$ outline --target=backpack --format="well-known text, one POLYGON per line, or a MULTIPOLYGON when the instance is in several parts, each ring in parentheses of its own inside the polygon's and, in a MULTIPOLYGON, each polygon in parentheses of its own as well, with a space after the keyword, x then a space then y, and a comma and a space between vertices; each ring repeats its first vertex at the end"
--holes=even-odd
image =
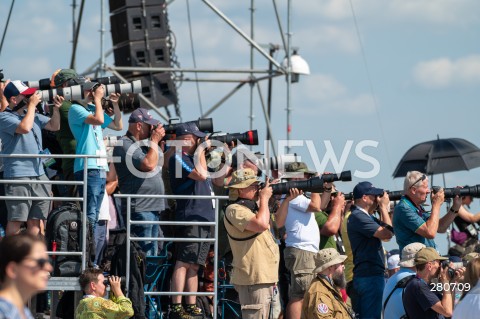
POLYGON ((410 281, 416 276, 414 275, 408 275, 397 282, 397 283, 393 289, 389 294, 385 300, 383 307, 382 313, 385 312, 386 306, 390 298, 396 289, 402 289, 402 302, 403 300, 403 295, 405 288, 410 281))
MULTIPOLYGON (((145 309, 146 307, 144 291, 144 281, 146 269, 146 259, 145 254, 137 243, 131 240, 130 245, 130 268, 129 287, 127 287, 128 295, 132 303, 134 314, 133 319, 145 319, 145 309)), ((124 242, 118 242, 111 260, 110 269, 110 274, 123 277, 126 276, 126 250, 127 246, 126 233, 123 237, 120 234, 122 230, 125 234, 125 229, 118 230, 117 238, 124 242)))
MULTIPOLYGON (((73 203, 68 203, 60 207, 51 211, 47 218, 46 227, 46 240, 49 251, 66 252, 82 252, 82 211, 73 203)), ((54 271, 52 275, 62 277, 76 277, 80 275, 81 271, 81 256, 68 256, 54 255, 52 258, 54 271)), ((95 252, 93 236, 90 227, 88 227, 86 242, 87 242, 86 252, 87 256, 86 261, 86 267, 91 267, 95 252)))

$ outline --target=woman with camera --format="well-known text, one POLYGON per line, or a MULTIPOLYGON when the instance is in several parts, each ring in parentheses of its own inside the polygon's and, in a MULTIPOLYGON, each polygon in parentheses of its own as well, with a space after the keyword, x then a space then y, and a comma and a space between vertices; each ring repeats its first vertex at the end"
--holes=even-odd
POLYGON ((46 288, 50 273, 53 269, 49 262, 44 242, 39 238, 30 234, 21 234, 4 237, 0 242, 0 318, 10 318, 33 319, 32 314, 26 306, 26 303, 35 295, 46 288))
POLYGON ((463 287, 463 295, 461 300, 454 310, 452 318, 460 318, 462 319, 477 318, 480 311, 480 283, 479 279, 480 275, 480 256, 468 262, 464 276, 463 287))
POLYGON ((110 276, 106 279, 101 269, 95 268, 88 268, 81 273, 79 281, 82 290, 85 294, 76 309, 75 314, 75 319, 100 318, 113 318, 118 319, 129 318, 134 315, 131 300, 125 297, 121 288, 121 278, 116 276, 110 276), (105 299, 108 284, 111 288, 110 299, 105 299))

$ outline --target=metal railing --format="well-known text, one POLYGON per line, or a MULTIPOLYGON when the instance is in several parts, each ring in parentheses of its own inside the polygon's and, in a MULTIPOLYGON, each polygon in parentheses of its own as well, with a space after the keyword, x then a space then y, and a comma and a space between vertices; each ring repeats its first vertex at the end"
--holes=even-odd
POLYGON ((183 242, 209 242, 214 243, 214 280, 213 284, 214 288, 214 292, 174 292, 170 291, 166 292, 145 292, 145 295, 158 296, 166 295, 170 296, 179 295, 192 296, 190 295, 201 296, 213 296, 213 306, 214 304, 213 318, 217 319, 218 283, 218 244, 219 200, 226 200, 229 196, 218 196, 214 195, 202 196, 170 195, 148 195, 126 194, 117 194, 115 198, 126 198, 126 206, 127 219, 126 223, 127 233, 126 282, 126 287, 128 287, 130 279, 130 241, 144 241, 183 242), (183 221, 141 221, 131 220, 131 198, 148 198, 171 199, 194 199, 215 200, 215 218, 214 222, 199 222, 195 221, 191 222, 183 221), (164 237, 160 238, 150 237, 131 237, 131 224, 140 225, 149 225, 194 226, 214 226, 214 234, 213 238, 182 238, 176 237, 172 238, 164 237))

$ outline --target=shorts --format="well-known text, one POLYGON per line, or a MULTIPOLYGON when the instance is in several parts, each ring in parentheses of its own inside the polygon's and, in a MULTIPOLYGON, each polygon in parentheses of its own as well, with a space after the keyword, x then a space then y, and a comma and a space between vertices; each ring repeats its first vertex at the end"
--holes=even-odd
POLYGON ((289 290, 289 297, 292 299, 303 299, 305 293, 308 289, 312 280, 314 279, 315 275, 313 272, 316 267, 314 258, 316 253, 292 247, 286 247, 284 253, 285 266, 289 270, 291 278, 291 284, 289 290))
MULTIPOLYGON (((177 252, 177 260, 186 263, 192 264, 205 265, 211 244, 210 242, 178 242, 176 246, 177 252)), ((210 226, 199 226, 195 225, 193 226, 187 226, 179 227, 176 233, 176 238, 211 238, 212 230, 210 226)))
MULTIPOLYGON (((40 200, 36 201, 28 200, 6 200, 8 215, 8 221, 17 221, 24 222, 31 219, 44 220, 46 219, 51 207, 51 201, 47 200, 40 200)), ((14 180, 23 180, 27 182, 27 184, 8 184, 5 185, 5 192, 6 196, 42 197, 51 197, 51 185, 47 184, 49 180, 45 174, 37 177, 28 177, 8 178, 14 180), (47 183, 40 184, 28 184, 30 180, 38 180, 45 181, 47 183)))
POLYGON ((276 307, 272 304, 278 299, 274 297, 277 293, 278 295, 277 288, 274 283, 270 283, 266 284, 240 285, 234 285, 235 289, 238 293, 241 305, 242 319, 260 319, 273 317, 273 309, 276 307), (272 312, 272 316, 270 316, 270 312, 272 312))

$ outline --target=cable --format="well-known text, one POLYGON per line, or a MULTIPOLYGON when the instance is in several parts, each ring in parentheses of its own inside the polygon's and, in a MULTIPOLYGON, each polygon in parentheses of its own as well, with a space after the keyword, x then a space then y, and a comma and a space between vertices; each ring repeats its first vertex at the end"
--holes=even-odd
MULTIPOLYGON (((189 0, 186 1, 187 7, 187 13, 189 29, 189 33, 191 46, 192 55, 193 65, 195 69, 197 68, 195 54, 193 39, 192 27, 191 20, 190 11, 189 0)), ((200 91, 197 73, 195 71, 195 76, 197 92, 198 99, 199 103, 200 113, 200 117, 203 117, 203 108, 202 104, 200 91)))
POLYGON ((387 144, 382 123, 380 115, 379 110, 378 104, 371 77, 369 69, 363 44, 361 39, 355 12, 353 5, 352 0, 349 0, 350 5, 353 19, 357 36, 359 43, 362 55, 362 57, 366 72, 367 80, 369 84, 370 91, 372 95, 376 114, 380 129, 380 133, 383 141, 385 145, 385 151, 390 171, 393 171, 393 167, 390 158, 388 148, 388 142, 387 144))
POLYGON ((12 0, 12 4, 11 4, 8 16, 5 27, 4 31, 0 45, 0 55, 2 50, 4 41, 6 34, 9 23, 13 8, 15 1, 16 0, 12 0))

